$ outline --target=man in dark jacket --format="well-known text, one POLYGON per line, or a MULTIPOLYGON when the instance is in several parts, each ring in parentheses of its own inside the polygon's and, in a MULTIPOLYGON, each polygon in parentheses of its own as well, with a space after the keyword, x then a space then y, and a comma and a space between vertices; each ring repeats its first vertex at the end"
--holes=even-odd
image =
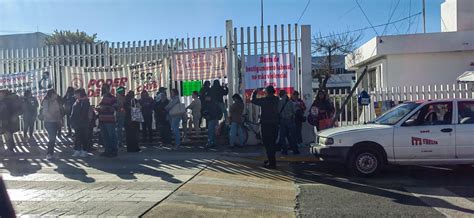
POLYGON ((228 94, 228 90, 227 85, 221 86, 219 80, 214 80, 213 85, 210 89, 209 94, 211 98, 211 100, 217 104, 224 115, 225 120, 227 121, 227 117, 228 115, 226 106, 225 106, 223 97, 227 95, 228 94))
POLYGON ((23 105, 21 100, 18 95, 13 93, 8 90, 0 90, 0 133, 4 134, 6 142, 8 148, 7 152, 13 153, 15 145, 13 135, 15 132, 19 131, 19 116, 23 111, 23 105))
POLYGON ((167 118, 168 113, 165 108, 169 103, 169 101, 166 95, 166 93, 160 93, 159 100, 156 104, 154 109, 156 122, 157 122, 157 126, 159 130, 159 134, 161 138, 162 144, 171 144, 171 129, 170 122, 167 118))
POLYGON ((147 137, 150 144, 152 141, 152 136, 153 132, 152 128, 153 116, 153 111, 155 104, 155 102, 152 97, 150 97, 148 93, 145 89, 141 94, 141 98, 139 101, 144 119, 144 122, 142 123, 143 135, 143 140, 146 140, 147 137))
POLYGON ((203 114, 206 119, 206 120, 208 127, 208 140, 207 147, 212 147, 216 146, 216 134, 215 132, 219 121, 222 117, 222 112, 218 105, 213 101, 212 101, 210 96, 206 96, 206 107, 204 110, 204 114, 203 114))
POLYGON ((275 90, 273 86, 269 86, 265 88, 266 97, 262 98, 257 98, 258 89, 253 91, 251 99, 251 103, 261 107, 260 120, 262 138, 266 151, 268 160, 264 162, 264 167, 271 169, 276 169, 276 160, 275 153, 277 148, 275 146, 278 135, 279 113, 278 108, 279 98, 275 96, 275 90))
POLYGON ((34 124, 36 120, 37 117, 39 104, 37 98, 32 96, 32 94, 31 90, 26 90, 24 93, 23 104, 24 102, 23 111, 23 121, 24 125, 23 130, 23 136, 26 138, 33 138, 34 124))

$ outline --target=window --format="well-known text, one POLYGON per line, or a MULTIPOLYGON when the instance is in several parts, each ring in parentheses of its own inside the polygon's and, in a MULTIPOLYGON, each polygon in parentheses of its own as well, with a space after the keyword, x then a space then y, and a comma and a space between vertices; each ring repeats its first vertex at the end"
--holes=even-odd
POLYGON ((468 101, 464 102, 459 102, 458 105, 458 112, 459 110, 458 117, 458 123, 461 124, 474 124, 474 102, 468 101))
POLYGON ((409 118, 402 126, 416 126, 439 125, 447 125, 452 123, 452 103, 445 102, 447 103, 437 103, 429 104, 424 106, 418 111, 409 118))

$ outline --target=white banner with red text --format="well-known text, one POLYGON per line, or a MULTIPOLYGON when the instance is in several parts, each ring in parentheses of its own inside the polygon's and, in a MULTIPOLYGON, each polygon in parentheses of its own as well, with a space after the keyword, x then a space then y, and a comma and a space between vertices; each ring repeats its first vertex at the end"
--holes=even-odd
POLYGON ((245 94, 246 99, 248 100, 251 94, 254 89, 263 88, 272 85, 277 91, 282 90, 286 90, 289 94, 293 92, 296 84, 296 80, 295 59, 293 54, 289 53, 283 53, 281 54, 259 55, 251 55, 245 56, 245 70, 244 74, 245 94))
POLYGON ((225 48, 218 48, 214 49, 204 49, 191 51, 175 52, 172 55, 172 78, 174 81, 195 80, 205 80, 222 78, 227 76, 227 61, 226 52, 225 48))
POLYGON ((164 67, 161 61, 152 61, 148 62, 134 64, 105 67, 65 67, 65 84, 63 87, 63 93, 65 93, 67 87, 72 87, 75 89, 84 88, 93 105, 96 105, 100 102, 101 90, 103 84, 110 84, 112 94, 115 94, 115 90, 119 87, 124 86, 127 91, 134 91, 137 96, 144 90, 148 91, 152 96, 154 92, 157 92, 159 87, 164 86, 165 82, 163 76, 164 67))

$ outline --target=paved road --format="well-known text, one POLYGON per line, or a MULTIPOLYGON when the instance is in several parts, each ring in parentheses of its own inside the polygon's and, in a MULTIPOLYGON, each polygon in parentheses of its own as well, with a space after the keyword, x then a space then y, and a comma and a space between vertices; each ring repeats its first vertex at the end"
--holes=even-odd
POLYGON ((348 176, 343 168, 337 165, 326 163, 317 163, 313 164, 291 164, 296 176, 296 183, 299 189, 297 199, 298 205, 297 212, 300 217, 368 216, 375 217, 387 216, 452 217, 474 217, 474 168, 457 169, 442 167, 419 167, 415 166, 397 167, 391 167, 375 178, 354 178, 348 176))

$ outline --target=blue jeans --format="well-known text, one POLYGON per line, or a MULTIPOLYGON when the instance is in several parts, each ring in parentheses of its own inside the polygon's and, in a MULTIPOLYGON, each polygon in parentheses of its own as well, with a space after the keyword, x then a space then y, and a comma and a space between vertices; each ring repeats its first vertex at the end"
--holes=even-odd
POLYGON ((117 143, 118 147, 121 147, 123 142, 123 132, 125 121, 125 114, 123 113, 117 113, 116 118, 116 127, 117 143))
POLYGON ((181 117, 172 117, 171 120, 171 129, 175 138, 175 145, 180 145, 180 133, 179 126, 181 121, 181 117))
POLYGON ((113 123, 100 123, 100 130, 105 149, 104 153, 111 154, 117 154, 118 151, 116 133, 115 128, 115 124, 113 123))
POLYGON ((48 154, 52 155, 54 152, 54 146, 56 141, 56 137, 59 129, 60 128, 59 123, 55 122, 44 122, 44 126, 48 134, 48 145, 47 154, 48 154))
POLYGON ((290 148, 295 151, 296 150, 297 150, 295 138, 296 129, 296 125, 294 119, 280 119, 279 136, 279 143, 282 147, 283 152, 288 150, 288 146, 286 142, 286 139, 288 139, 288 143, 290 148))
POLYGON ((219 120, 207 120, 208 124, 208 145, 215 145, 215 141, 216 137, 215 132, 217 127, 218 121, 219 120))
POLYGON ((230 146, 234 146, 236 141, 236 137, 238 136, 239 141, 238 145, 243 145, 243 133, 241 125, 235 122, 232 122, 230 127, 230 131, 229 136, 230 146))

